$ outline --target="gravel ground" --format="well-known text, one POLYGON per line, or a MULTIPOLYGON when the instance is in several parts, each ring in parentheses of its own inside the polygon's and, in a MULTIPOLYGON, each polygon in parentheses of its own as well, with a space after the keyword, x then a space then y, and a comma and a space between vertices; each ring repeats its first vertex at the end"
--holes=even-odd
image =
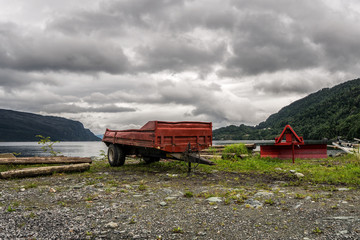
POLYGON ((0 180, 0 239, 360 239, 360 190, 337 186, 290 186, 289 181, 280 181, 265 176, 236 174, 217 172, 210 173, 174 174, 161 172, 123 171, 107 169, 107 172, 95 172, 76 174, 57 174, 52 176, 24 179, 0 180))

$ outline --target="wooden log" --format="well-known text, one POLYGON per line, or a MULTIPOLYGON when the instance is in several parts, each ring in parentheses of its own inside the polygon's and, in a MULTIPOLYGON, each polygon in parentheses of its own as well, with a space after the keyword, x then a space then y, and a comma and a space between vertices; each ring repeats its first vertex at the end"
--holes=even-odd
POLYGON ((80 163, 82 164, 78 164, 64 165, 58 166, 42 167, 30 168, 0 172, 0 178, 13 178, 30 177, 42 175, 49 175, 54 173, 55 172, 75 172, 88 170, 90 168, 90 164, 88 163, 80 163))
POLYGON ((338 144, 334 142, 332 144, 338 148, 342 150, 347 153, 352 154, 354 153, 353 148, 350 148, 341 146, 338 144))
POLYGON ((9 164, 19 165, 20 164, 64 164, 85 163, 92 163, 92 162, 91 158, 75 157, 24 157, 20 158, 0 158, 0 165, 9 164))
POLYGON ((13 158, 11 159, 16 158, 14 154, 12 153, 0 153, 0 158, 13 158))

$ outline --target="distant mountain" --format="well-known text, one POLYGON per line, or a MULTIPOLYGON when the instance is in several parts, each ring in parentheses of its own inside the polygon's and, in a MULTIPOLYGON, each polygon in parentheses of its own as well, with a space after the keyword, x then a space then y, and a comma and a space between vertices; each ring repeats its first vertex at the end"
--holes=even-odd
POLYGON ((356 79, 338 85, 331 88, 326 88, 319 91, 297 101, 283 108, 277 113, 273 114, 265 121, 254 127, 244 125, 236 126, 232 125, 214 130, 213 135, 214 139, 272 139, 280 134, 285 125, 290 124, 297 134, 305 139, 334 139, 340 136, 346 139, 353 140, 353 138, 360 138, 360 79, 356 79))
POLYGON ((34 137, 37 135, 41 135, 45 137, 50 137, 52 141, 99 141, 100 139, 93 134, 89 129, 85 129, 82 123, 64 118, 51 116, 44 116, 36 114, 9 110, 0 109, 0 142, 19 141, 39 141, 39 138, 34 137))

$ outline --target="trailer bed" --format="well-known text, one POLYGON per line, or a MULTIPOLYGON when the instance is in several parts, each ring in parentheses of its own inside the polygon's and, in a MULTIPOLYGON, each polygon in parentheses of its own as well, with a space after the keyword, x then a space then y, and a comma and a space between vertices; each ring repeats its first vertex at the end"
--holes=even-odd
POLYGON ((205 149, 212 145, 212 122, 176 122, 154 121, 150 121, 140 129, 120 130, 114 130, 106 129, 106 131, 102 141, 108 144, 115 144, 132 146, 153 148, 172 153, 178 153, 185 152, 190 144, 192 148, 198 151, 205 149))
POLYGON ((162 158, 184 161, 189 163, 189 172, 191 169, 191 163, 198 163, 212 165, 215 163, 200 157, 199 151, 207 148, 212 145, 212 122, 177 122, 155 121, 148 121, 141 129, 119 130, 113 130, 107 129, 102 140, 108 147, 108 159, 111 166, 120 166, 124 164, 126 155, 136 155, 142 157, 146 163, 150 163, 158 161, 162 158))

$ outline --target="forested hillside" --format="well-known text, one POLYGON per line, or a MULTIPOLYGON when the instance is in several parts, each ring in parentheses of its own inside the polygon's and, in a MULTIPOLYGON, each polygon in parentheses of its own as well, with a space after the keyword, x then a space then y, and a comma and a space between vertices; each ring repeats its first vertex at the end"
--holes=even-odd
POLYGON ((36 114, 0 109, 0 141, 4 142, 7 141, 39 141, 39 138, 36 138, 36 135, 41 135, 45 137, 51 137, 51 140, 70 141, 99 141, 100 139, 93 134, 89 129, 85 129, 82 123, 75 121, 59 117, 48 116, 44 116, 36 114))
POLYGON ((218 129, 213 131, 214 139, 274 139, 275 136, 279 135, 286 124, 290 124, 297 133, 307 139, 324 139, 322 138, 335 139, 338 135, 351 140, 355 137, 360 139, 360 79, 355 79, 330 88, 323 89, 291 104, 281 109, 279 112, 272 115, 265 121, 254 127, 242 125, 238 126, 230 126, 218 129))

